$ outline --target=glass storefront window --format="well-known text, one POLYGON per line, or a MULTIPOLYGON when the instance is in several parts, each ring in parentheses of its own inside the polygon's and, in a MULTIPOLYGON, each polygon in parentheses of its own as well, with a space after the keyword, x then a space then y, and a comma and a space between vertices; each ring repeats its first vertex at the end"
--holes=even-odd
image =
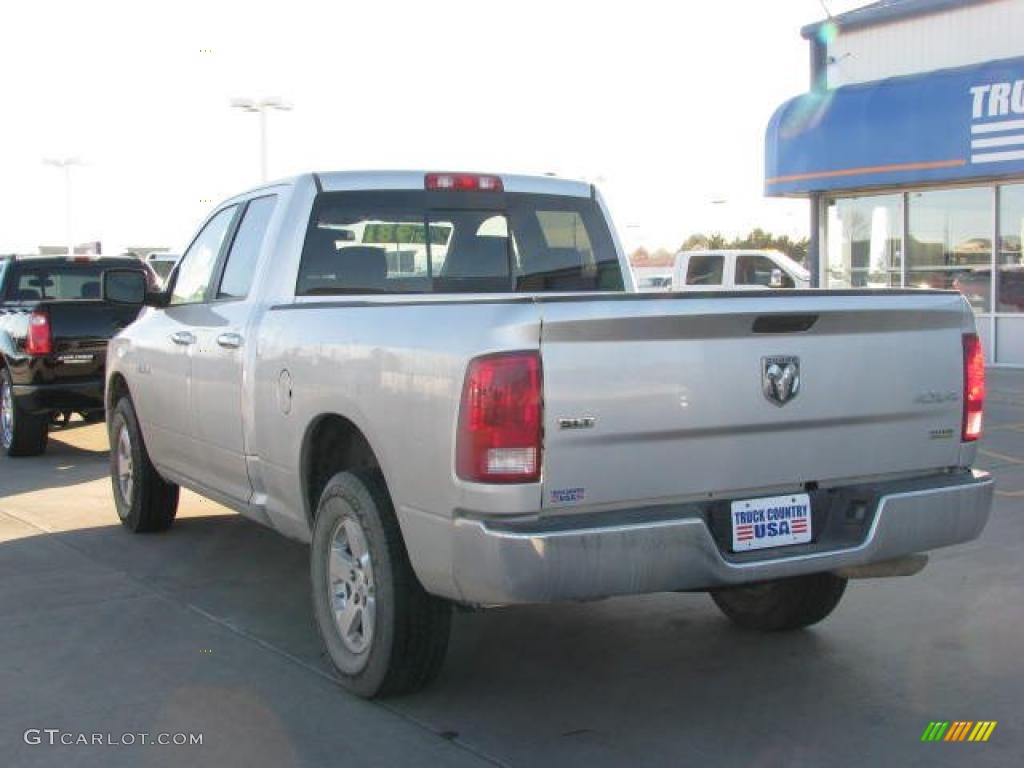
POLYGON ((821 284, 830 288, 870 287, 959 289, 977 313, 988 314, 977 321, 991 363, 1024 366, 1024 183, 1020 182, 977 187, 895 192, 891 194, 829 199, 827 204, 826 239, 821 284))
POLYGON ((827 286, 831 288, 858 287, 882 288, 899 287, 901 282, 902 194, 884 195, 837 199, 829 202, 827 227, 828 237, 828 265, 827 286))
POLYGON ((998 312, 1024 312, 1024 256, 1022 256, 1022 239, 1024 239, 1024 184, 1002 186, 1000 190, 999 235, 999 246, 997 260, 997 284, 996 295, 998 312))
POLYGON ((979 187, 915 192, 908 194, 908 256, 906 286, 943 289, 956 288, 962 292, 977 312, 990 312, 990 298, 992 249, 993 193, 991 187, 979 187))

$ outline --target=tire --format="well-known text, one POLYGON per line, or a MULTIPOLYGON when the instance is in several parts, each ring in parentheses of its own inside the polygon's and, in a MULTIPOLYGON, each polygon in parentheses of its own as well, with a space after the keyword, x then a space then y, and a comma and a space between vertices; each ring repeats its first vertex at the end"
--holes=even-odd
POLYGON ((0 446, 9 457, 25 457, 39 455, 45 451, 48 441, 48 415, 39 416, 28 412, 19 406, 14 396, 13 385, 9 371, 5 368, 0 368, 0 446))
POLYGON ((123 397, 117 403, 112 413, 109 426, 110 444, 110 473, 116 509, 122 524, 134 533, 163 531, 171 527, 176 514, 179 496, 179 487, 164 480, 152 465, 144 443, 132 402, 128 397, 123 397))
POLYGON ((766 631, 779 631, 792 630, 809 626, 819 622, 831 614, 838 604, 845 591, 847 580, 830 573, 820 573, 758 584, 710 591, 711 597, 722 612, 737 625, 745 628, 766 631))
POLYGON ((417 691, 432 682, 440 671, 446 654, 450 630, 451 604, 426 593, 413 572, 383 477, 378 470, 338 473, 328 481, 318 505, 311 545, 311 571, 313 608, 322 642, 345 688, 365 698, 392 696, 417 691))

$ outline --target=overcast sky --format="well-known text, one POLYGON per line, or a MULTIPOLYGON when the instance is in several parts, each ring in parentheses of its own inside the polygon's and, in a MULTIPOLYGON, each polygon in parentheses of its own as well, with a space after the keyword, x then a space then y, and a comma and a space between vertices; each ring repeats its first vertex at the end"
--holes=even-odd
MULTIPOLYGON (((725 0, 586 2, 573 0, 305 2, 94 2, 8 3, 3 12, 4 41, 0 47, 0 252, 32 252, 41 243, 62 244, 65 237, 64 182, 60 170, 42 164, 43 157, 78 156, 86 165, 73 171, 73 231, 76 241, 102 239, 106 253, 137 245, 182 247, 212 203, 259 182, 258 117, 228 108, 233 96, 281 96, 294 104, 294 111, 269 115, 270 177, 314 170, 409 168, 544 173, 596 180, 606 193, 625 244, 676 247, 692 231, 721 230, 729 235, 758 225, 794 235, 807 234, 806 203, 762 199, 764 129, 775 107, 808 86, 808 50, 798 28, 824 16, 819 0, 725 0)), ((833 14, 864 4, 856 0, 828 0, 833 14)))

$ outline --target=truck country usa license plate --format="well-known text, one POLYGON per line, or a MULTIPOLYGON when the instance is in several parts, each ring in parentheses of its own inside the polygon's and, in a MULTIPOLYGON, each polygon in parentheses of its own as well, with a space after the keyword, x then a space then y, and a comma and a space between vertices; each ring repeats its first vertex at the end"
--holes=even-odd
POLYGON ((731 505, 733 551, 738 552, 810 542, 812 536, 810 499, 808 494, 794 494, 790 495, 734 501, 731 505))

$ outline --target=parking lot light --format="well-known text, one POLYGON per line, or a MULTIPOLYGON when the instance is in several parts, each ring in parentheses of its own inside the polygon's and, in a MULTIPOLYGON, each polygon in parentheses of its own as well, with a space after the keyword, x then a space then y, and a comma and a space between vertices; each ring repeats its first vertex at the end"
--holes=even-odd
POLYGON ((72 219, 72 200, 71 167, 82 166, 82 161, 76 157, 63 157, 61 158, 43 158, 43 164, 63 169, 65 186, 65 202, 66 230, 65 234, 69 258, 74 256, 73 228, 72 219))
POLYGON ((268 110, 287 111, 292 110, 292 105, 278 97, 266 97, 258 100, 244 97, 236 97, 231 99, 230 104, 232 108, 239 109, 246 112, 257 113, 259 117, 260 131, 260 146, 261 180, 267 181, 267 158, 268 154, 267 145, 266 115, 268 110))

